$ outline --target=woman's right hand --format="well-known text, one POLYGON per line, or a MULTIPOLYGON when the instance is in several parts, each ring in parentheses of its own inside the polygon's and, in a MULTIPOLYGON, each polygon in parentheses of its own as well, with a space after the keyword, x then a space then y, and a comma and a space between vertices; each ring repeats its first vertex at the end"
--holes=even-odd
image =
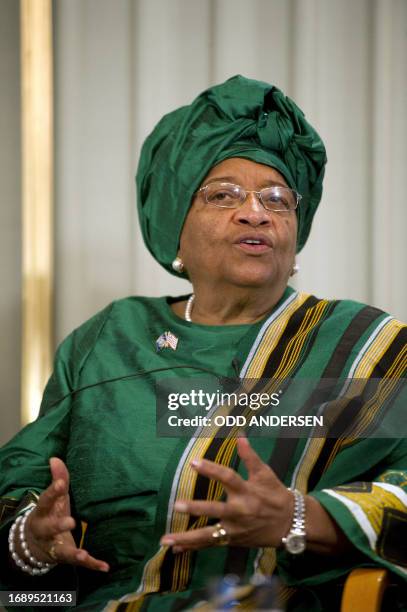
MULTIPOLYGON (((50 563, 59 563, 83 566, 90 569, 107 572, 110 568, 107 563, 93 557, 85 550, 77 547, 71 531, 75 526, 75 521, 71 515, 69 492, 69 473, 67 467, 61 459, 54 457, 50 459, 50 466, 52 481, 48 488, 40 495, 37 505, 27 518, 25 526, 25 538, 32 555, 39 561, 50 563)), ((20 557, 24 558, 20 543, 15 541, 16 549, 20 557)))

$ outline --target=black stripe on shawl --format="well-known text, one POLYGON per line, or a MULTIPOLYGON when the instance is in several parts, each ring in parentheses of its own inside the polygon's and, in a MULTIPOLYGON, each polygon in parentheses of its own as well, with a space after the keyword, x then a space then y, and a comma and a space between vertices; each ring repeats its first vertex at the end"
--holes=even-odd
MULTIPOLYGON (((210 480, 205 476, 198 474, 195 488, 193 498, 196 499, 207 499, 210 480)), ((217 455, 223 443, 225 443, 225 438, 214 438, 211 443, 204 456, 204 458, 211 461, 215 461, 217 455)), ((194 522, 196 519, 196 517, 191 517, 190 521, 194 522)))
MULTIPOLYGON (((171 549, 169 549, 166 554, 160 568, 160 591, 169 591, 172 589, 173 581, 173 573, 175 569, 174 565, 175 559, 171 549)), ((210 480, 205 476, 198 474, 194 491, 193 499, 207 499, 210 480)), ((214 461, 221 445, 226 441, 222 438, 214 438, 204 457, 209 460, 214 461)), ((196 558, 196 554, 192 552, 189 564, 189 575, 193 572, 194 565, 196 558)), ((187 530, 191 529, 198 519, 194 516, 190 515, 188 522, 187 530)), ((217 522, 216 519, 208 519, 208 525, 213 524, 217 522)))
MULTIPOLYGON (((280 366, 284 352, 288 344, 298 331, 308 310, 314 308, 316 304, 324 300, 319 300, 313 296, 310 297, 292 316, 289 322, 282 338, 273 352, 269 357, 259 381, 253 388, 252 393, 256 392, 260 392, 264 390, 264 383, 262 379, 267 378, 272 378, 280 366), (302 311, 302 318, 298 320, 297 314, 303 307, 307 302, 309 307, 302 311), (285 347, 281 352, 281 346, 285 347)), ((292 378, 305 361, 313 346, 321 325, 326 318, 330 316, 338 304, 338 301, 332 301, 326 304, 325 312, 321 313, 320 319, 312 328, 308 330, 307 337, 295 364, 291 369, 288 378, 292 378)))
POLYGON ((173 583, 173 573, 175 569, 175 556, 171 547, 166 552, 159 571, 160 573, 160 585, 159 592, 166 592, 171 591, 173 583))
MULTIPOLYGON (((279 479, 284 481, 286 475, 298 444, 298 438, 286 438, 280 435, 276 440, 273 451, 268 463, 279 479)), ((295 374, 307 358, 314 344, 321 325, 328 316, 332 313, 339 303, 338 301, 333 301, 327 305, 327 309, 316 326, 310 332, 310 336, 307 342, 305 350, 302 351, 299 359, 294 369, 290 374, 290 378, 295 374)), ((309 299, 303 305, 309 304, 307 309, 313 307, 320 301, 312 295, 313 300, 309 299)), ((297 332, 302 321, 297 320, 292 327, 292 332, 293 336, 297 332)), ((275 359, 275 352, 269 357, 269 363, 275 359)), ((279 365, 276 360, 274 370, 275 372, 279 365)), ((298 413, 307 412, 305 407, 298 413)), ((287 338, 285 345, 286 345, 292 336, 287 338)), ((266 366, 265 371, 271 369, 266 366)), ((304 317, 307 312, 303 312, 304 317)), ((299 312, 297 311, 292 318, 299 312)))
MULTIPOLYGON (((382 356, 379 361, 376 365, 371 375, 371 379, 378 378, 383 378, 387 376, 388 371, 394 362, 396 358, 402 349, 407 343, 407 327, 402 327, 390 345, 382 356)), ((404 373, 406 368, 404 368, 404 373)))
POLYGON ((383 311, 370 306, 365 306, 357 313, 351 321, 348 327, 344 332, 332 354, 331 358, 324 371, 322 378, 339 378, 351 352, 359 339, 367 330, 372 323, 383 314, 383 311))
POLYGON ((269 358, 262 374, 262 378, 273 378, 274 375, 280 364, 288 344, 298 331, 308 310, 317 304, 320 300, 314 296, 309 296, 301 306, 291 316, 281 339, 269 358))
MULTIPOLYGON (((321 377, 329 379, 335 379, 340 377, 348 359, 354 347, 373 322, 382 316, 383 312, 373 307, 367 306, 359 311, 354 317, 340 339, 336 348, 333 352, 329 361, 321 377)), ((327 437, 316 462, 311 472, 308 482, 308 490, 313 490, 323 474, 326 465, 336 443, 336 439, 327 437)), ((333 427, 338 426, 334 422, 333 427)))
MULTIPOLYGON (((268 463, 280 480, 284 480, 285 477, 298 443, 298 438, 286 438, 279 435, 276 440, 272 454, 268 463)), ((327 309, 323 316, 316 326, 312 330, 305 349, 302 353, 298 362, 293 372, 290 377, 300 368, 308 356, 315 342, 321 325, 328 316, 332 314, 339 302, 334 300, 327 307, 327 309)), ((298 413, 308 412, 306 406, 298 413)))

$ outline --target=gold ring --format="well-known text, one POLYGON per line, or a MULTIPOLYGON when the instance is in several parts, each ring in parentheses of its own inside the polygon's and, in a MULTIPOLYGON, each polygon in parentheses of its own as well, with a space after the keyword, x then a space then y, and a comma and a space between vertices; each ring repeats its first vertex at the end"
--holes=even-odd
POLYGON ((52 544, 48 551, 49 556, 55 561, 59 560, 57 558, 57 557, 55 549, 55 544, 52 544))
POLYGON ((215 528, 212 534, 212 537, 215 541, 215 545, 218 546, 224 546, 228 545, 230 541, 230 537, 225 529, 219 521, 214 527, 216 527, 215 528))
POLYGON ((48 551, 49 556, 55 561, 58 561, 58 559, 55 548, 57 544, 63 544, 63 541, 61 540, 56 540, 50 547, 48 551))

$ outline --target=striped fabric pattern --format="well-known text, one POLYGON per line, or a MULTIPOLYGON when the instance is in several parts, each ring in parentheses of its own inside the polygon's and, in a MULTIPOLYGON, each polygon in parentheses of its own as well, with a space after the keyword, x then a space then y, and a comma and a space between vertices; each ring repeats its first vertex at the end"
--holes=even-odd
MULTIPOLYGON (((270 317, 261 328, 244 362, 241 371, 241 378, 294 379, 309 376, 311 371, 315 378, 336 378, 344 381, 343 393, 347 390, 348 380, 378 378, 382 380, 370 401, 360 407, 351 430, 344 429, 343 434, 337 438, 309 438, 303 442, 299 460, 292 466, 293 454, 300 448, 298 440, 276 440, 264 450, 263 457, 286 484, 305 493, 312 491, 345 449, 349 452, 370 429, 383 410, 407 369, 407 327, 377 309, 352 302, 328 301, 303 293, 293 293, 270 317)), ((203 457, 237 470, 235 431, 227 438, 218 438, 214 430, 211 436, 201 428, 186 445, 173 472, 173 479, 168 496, 166 531, 180 531, 202 527, 209 523, 206 517, 190 517, 174 512, 174 503, 179 499, 197 499, 218 500, 223 498, 224 492, 220 483, 209 482, 198 475, 190 467, 191 458, 203 457)), ((168 547, 161 546, 145 565, 142 579, 138 590, 108 604, 106 611, 147 609, 149 596, 159 592, 173 592, 176 606, 176 593, 194 588, 193 576, 198 572, 200 554, 189 552, 174 556, 168 547)), ((325 488, 324 493, 341 503, 354 518, 367 540, 370 548, 376 554, 385 508, 405 513, 407 495, 398 484, 374 481, 369 494, 349 491, 339 488, 325 488)), ((221 573, 229 573, 239 554, 246 564, 246 576, 255 573, 270 575, 275 571, 277 560, 276 549, 267 548, 256 551, 236 550, 234 555, 226 555, 221 573)), ((330 411, 335 427, 340 426, 350 402, 340 397, 321 406, 321 412, 330 411)))

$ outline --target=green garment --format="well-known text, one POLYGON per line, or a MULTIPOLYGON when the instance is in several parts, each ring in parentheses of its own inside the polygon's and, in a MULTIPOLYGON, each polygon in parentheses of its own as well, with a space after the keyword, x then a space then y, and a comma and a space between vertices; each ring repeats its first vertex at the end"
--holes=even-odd
MULTIPOLYGON (((57 351, 54 372, 46 389, 39 419, 22 430, 0 452, 0 495, 3 499, 2 555, 7 556, 6 535, 18 503, 30 492, 39 494, 50 482, 48 457, 59 456, 66 462, 71 476, 71 495, 74 517, 87 524, 83 546, 95 556, 105 560, 112 566, 109 574, 60 567, 41 578, 30 578, 1 564, 0 589, 78 588, 79 609, 101 610, 109 601, 137 591, 142 579, 145 590, 143 609, 159 610, 188 609, 204 598, 209 578, 227 573, 237 573, 245 580, 276 563, 274 549, 209 548, 187 556, 181 572, 179 558, 157 544, 173 517, 173 504, 188 471, 185 449, 196 448, 201 439, 156 437, 155 426, 155 381, 167 377, 201 376, 200 368, 233 377, 236 370, 251 376, 260 361, 261 347, 270 347, 261 374, 271 378, 283 369, 283 377, 347 377, 365 364, 371 364, 376 377, 388 376, 398 362, 406 340, 406 328, 381 311, 352 302, 320 300, 288 289, 267 320, 251 325, 221 327, 190 324, 174 315, 167 299, 129 298, 115 302, 70 335, 57 351), (176 351, 169 348, 156 352, 156 339, 167 330, 179 339, 176 351), (137 376, 132 374, 176 366, 181 368, 137 376), (159 558, 158 573, 151 572, 152 560, 159 558)), ((403 494, 402 474, 406 467, 407 444, 404 440, 364 439, 336 448, 333 439, 327 439, 312 464, 308 461, 314 439, 251 438, 252 446, 286 484, 314 494, 355 544, 355 552, 340 560, 308 553, 295 560, 284 552, 278 552, 278 570, 287 585, 306 590, 313 603, 309 610, 321 609, 324 585, 339 579, 357 565, 381 564, 403 578, 407 575, 405 550, 395 546, 395 536, 406 517, 399 505, 403 494), (380 491, 375 509, 387 532, 360 521, 364 494, 370 505, 375 504, 375 492, 380 491)), ((245 474, 234 453, 220 455, 220 449, 234 440, 213 439, 203 456, 228 464, 245 474)), ((200 498, 209 496, 207 482, 197 479, 194 495, 200 498)), ((290 600, 301 602, 301 590, 290 600)), ((300 610, 303 603, 292 603, 293 609, 300 610)))
POLYGON ((324 144, 299 107, 275 86, 238 75, 201 93, 190 105, 179 108, 163 117, 143 144, 137 174, 137 202, 141 229, 146 244, 155 259, 169 272, 174 273, 171 264, 177 253, 182 228, 194 194, 212 167, 226 159, 234 157, 243 158, 275 168, 283 175, 288 185, 303 196, 296 214, 298 218, 297 251, 301 250, 308 238, 313 218, 322 195, 322 183, 327 159, 324 144))

